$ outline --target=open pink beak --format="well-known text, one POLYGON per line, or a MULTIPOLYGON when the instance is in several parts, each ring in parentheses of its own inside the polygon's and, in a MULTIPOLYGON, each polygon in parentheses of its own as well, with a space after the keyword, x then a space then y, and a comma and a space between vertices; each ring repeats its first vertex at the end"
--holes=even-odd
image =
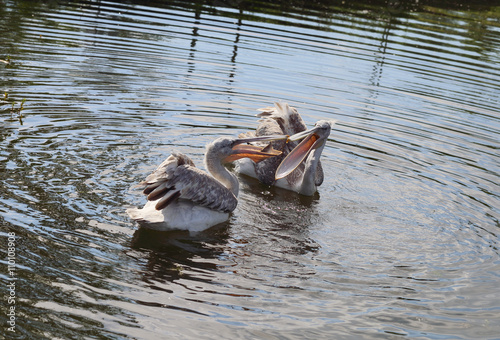
POLYGON ((276 171, 275 178, 277 180, 283 178, 287 176, 297 168, 304 159, 308 156, 310 152, 318 146, 319 142, 319 136, 315 132, 315 128, 309 130, 298 133, 290 137, 289 140, 296 140, 306 136, 285 158, 281 163, 276 171))

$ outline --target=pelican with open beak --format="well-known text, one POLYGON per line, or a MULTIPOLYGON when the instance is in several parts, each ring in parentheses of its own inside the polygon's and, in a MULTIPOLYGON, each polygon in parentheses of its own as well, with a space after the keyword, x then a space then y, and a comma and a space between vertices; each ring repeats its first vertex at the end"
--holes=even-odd
POLYGON ((317 191, 317 187, 321 185, 324 179, 324 175, 320 164, 320 158, 327 139, 330 134, 331 128, 334 123, 331 121, 321 120, 316 123, 314 128, 290 136, 289 141, 293 141, 302 140, 283 160, 278 167, 275 174, 276 186, 292 190, 304 195, 311 196, 317 191))
POLYGON ((292 136, 287 140, 282 139, 271 142, 274 149, 282 151, 280 156, 267 159, 259 163, 250 162, 247 158, 237 161, 236 171, 245 175, 256 178, 261 182, 268 185, 280 187, 289 190, 295 191, 301 194, 311 196, 317 191, 317 187, 322 184, 324 177, 320 157, 334 121, 318 121, 314 128, 308 130, 302 118, 296 109, 283 102, 276 102, 273 107, 263 108, 257 116, 261 118, 259 126, 255 132, 251 131, 247 132, 239 137, 275 135, 287 135, 292 136), (299 143, 301 139, 305 140, 299 143))
POLYGON ((148 200, 143 209, 131 208, 127 210, 128 215, 142 227, 157 230, 188 230, 194 232, 203 230, 227 220, 230 213, 236 208, 239 188, 239 183, 236 176, 227 170, 224 165, 242 158, 247 158, 257 163, 271 157, 279 156, 283 152, 273 149, 270 145, 262 146, 251 145, 250 143, 285 140, 289 137, 285 135, 273 135, 248 138, 235 138, 221 137, 207 145, 205 156, 205 165, 209 173, 196 168, 192 160, 184 154, 174 152, 154 171, 140 184, 145 186, 144 192, 148 200))

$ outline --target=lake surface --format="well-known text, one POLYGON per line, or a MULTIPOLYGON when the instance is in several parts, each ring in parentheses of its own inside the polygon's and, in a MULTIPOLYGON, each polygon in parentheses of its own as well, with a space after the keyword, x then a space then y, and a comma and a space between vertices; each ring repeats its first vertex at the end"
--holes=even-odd
POLYGON ((500 7, 486 4, 480 7, 449 3, 446 8, 430 1, 401 6, 375 2, 355 2, 344 5, 321 1, 307 7, 282 3, 241 2, 238 8, 173 1, 124 4, 100 1, 50 3, 7 1, 0 7, 0 90, 0 212, 2 263, 1 333, 10 339, 304 339, 416 338, 437 339, 492 339, 500 336, 500 7), (281 100, 296 107, 310 127, 319 119, 338 120, 322 153, 325 181, 312 199, 268 187, 242 176, 239 204, 227 223, 198 233, 141 231, 127 216, 124 209, 146 203, 137 184, 175 149, 189 155, 201 168, 206 144, 221 135, 233 136, 257 127, 256 110, 281 100))

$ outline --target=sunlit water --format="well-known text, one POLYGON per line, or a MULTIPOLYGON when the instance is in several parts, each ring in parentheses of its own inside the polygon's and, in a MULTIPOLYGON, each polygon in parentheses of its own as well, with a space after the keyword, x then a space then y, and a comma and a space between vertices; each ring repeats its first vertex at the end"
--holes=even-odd
POLYGON ((500 25, 499 7, 469 8, 459 5, 450 9, 416 5, 406 8, 354 4, 350 7, 287 8, 268 4, 230 8, 178 3, 153 7, 105 2, 90 2, 48 6, 27 2, 7 1, 0 9, 0 94, 9 94, 0 105, 0 218, 2 238, 2 332, 10 338, 112 338, 116 339, 255 338, 415 338, 452 339, 497 338, 500 333, 499 175, 500 25), (242 179, 239 204, 227 223, 194 235, 182 232, 156 233, 139 230, 124 212, 127 207, 144 205, 145 199, 135 184, 146 177, 173 149, 186 153, 201 167, 205 144, 221 135, 233 136, 257 126, 256 110, 283 99, 297 108, 310 127, 319 119, 337 119, 322 156, 326 180, 312 199, 242 179), (8 273, 8 233, 15 233, 15 272, 8 273), (15 303, 9 304, 7 285, 16 279, 15 303), (16 307, 15 332, 8 330, 10 306, 16 307), (23 117, 15 110, 25 98, 23 117))

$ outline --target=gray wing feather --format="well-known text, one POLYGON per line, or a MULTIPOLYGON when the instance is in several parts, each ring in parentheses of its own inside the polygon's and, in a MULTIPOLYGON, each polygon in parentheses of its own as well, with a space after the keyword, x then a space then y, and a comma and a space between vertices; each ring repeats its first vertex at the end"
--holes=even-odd
POLYGON ((193 162, 186 156, 180 153, 173 153, 154 171, 150 174, 142 184, 146 186, 144 193, 148 195, 148 200, 158 200, 157 209, 160 210, 177 199, 181 199, 191 201, 198 205, 219 211, 230 212, 236 208, 237 200, 233 193, 223 185, 205 172, 195 167, 193 162))

